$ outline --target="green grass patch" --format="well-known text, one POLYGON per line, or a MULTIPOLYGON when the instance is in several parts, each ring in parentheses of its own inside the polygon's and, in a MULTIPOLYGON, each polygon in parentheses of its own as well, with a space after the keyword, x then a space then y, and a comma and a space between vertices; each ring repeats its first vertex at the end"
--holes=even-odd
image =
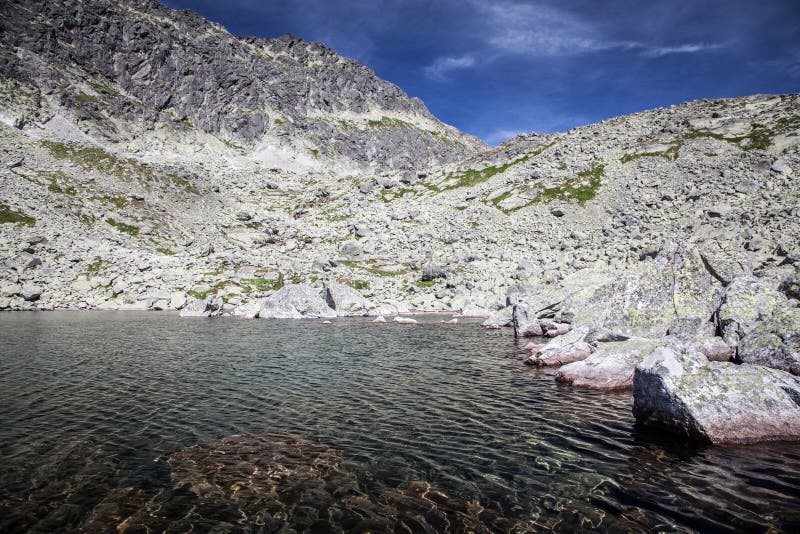
POLYGON ((113 205, 119 209, 125 208, 129 205, 129 201, 127 197, 120 195, 105 195, 101 196, 96 196, 90 197, 90 200, 98 201, 113 205))
POLYGON ((280 289, 284 286, 284 276, 281 272, 276 279, 266 279, 262 277, 251 278, 242 280, 242 283, 250 287, 251 288, 261 292, 276 291, 280 289))
POLYGON ((402 276, 410 272, 409 270, 395 271, 384 270, 374 266, 371 261, 365 265, 357 261, 339 261, 339 264, 355 269, 361 270, 377 276, 388 277, 402 276))
POLYGON ((199 190, 187 180, 173 173, 160 173, 155 169, 128 158, 120 158, 98 147, 81 145, 73 143, 64 143, 48 140, 41 140, 42 146, 48 150, 53 157, 71 162, 83 170, 89 172, 96 171, 116 177, 123 181, 139 180, 147 182, 159 182, 173 185, 193 194, 199 194, 199 190))
POLYGON ((319 158, 320 152, 319 150, 314 148, 312 148, 308 149, 308 151, 312 156, 313 157, 317 159, 319 158))
POLYGON ((346 278, 339 278, 337 281, 338 283, 347 285, 358 291, 367 290, 370 288, 370 283, 366 280, 353 280, 346 278))
POLYGON ((55 179, 51 179, 51 180, 48 186, 48 191, 58 194, 63 194, 73 196, 77 194, 77 191, 75 187, 70 185, 62 187, 55 179))
POLYGON ((504 172, 513 166, 526 162, 530 159, 539 155, 547 149, 555 144, 555 142, 543 146, 518 158, 505 163, 501 165, 493 165, 480 170, 468 169, 451 173, 446 176, 444 182, 454 179, 457 181, 443 188, 439 188, 431 185, 429 188, 438 192, 464 187, 471 187, 484 182, 496 175, 504 172))
POLYGON ((104 262, 101 258, 96 258, 87 268, 87 273, 92 274, 96 274, 100 272, 103 268, 104 262))
POLYGON ((370 127, 379 127, 383 128, 398 127, 409 127, 414 128, 414 125, 406 121, 399 119, 384 116, 379 120, 369 120, 367 124, 370 127))
POLYGON ((97 97, 86 93, 81 91, 77 93, 76 97, 78 101, 85 103, 98 103, 99 101, 97 97))
POLYGON ((550 188, 546 188, 536 200, 542 199, 549 200, 576 200, 580 206, 595 197, 605 174, 605 165, 593 165, 590 169, 577 173, 577 176, 584 180, 578 181, 571 181, 558 187, 550 188), (584 182, 588 178, 588 183, 584 182))
POLYGON ((680 142, 671 146, 667 149, 663 151, 642 153, 637 153, 625 154, 620 158, 620 162, 623 164, 646 157, 661 157, 668 160, 674 160, 677 158, 679 149, 682 145, 680 142))
POLYGON ((429 280, 425 281, 419 281, 415 282, 415 285, 420 288, 429 288, 434 286, 438 283, 437 282, 436 280, 429 280))
MULTIPOLYGON (((792 127, 800 122, 800 117, 780 118, 774 130, 760 123, 751 123, 751 130, 747 135, 731 137, 727 137, 721 134, 707 130, 696 130, 688 133, 675 140, 669 149, 660 152, 624 154, 620 161, 624 164, 645 157, 662 157, 668 160, 676 160, 679 152, 686 140, 702 138, 710 138, 734 144, 742 150, 746 151, 759 150, 766 150, 772 145, 775 135, 779 132, 792 127)), ((713 152, 704 154, 709 157, 716 156, 713 152)))
POLYGON ((411 188, 401 188, 396 190, 386 189, 380 189, 380 197, 383 202, 388 203, 392 201, 402 197, 407 194, 416 194, 416 190, 411 188))
POLYGON ((254 221, 250 222, 245 223, 245 227, 255 230, 261 228, 262 224, 262 223, 254 221))
POLYGON ((93 89, 98 92, 108 94, 114 97, 121 96, 121 93, 115 89, 107 85, 95 82, 88 82, 88 85, 93 89))
POLYGON ((0 224, 20 224, 31 227, 36 224, 36 219, 21 212, 13 209, 4 204, 0 204, 0 224))
POLYGON ((175 252, 168 248, 164 247, 158 247, 157 246, 156 251, 164 255, 169 256, 174 256, 175 252))
POLYGON ((106 223, 110 225, 119 231, 135 237, 139 235, 139 227, 116 221, 112 218, 107 218, 106 223))
POLYGON ((208 295, 213 291, 213 288, 207 291, 201 292, 193 290, 188 290, 186 293, 190 296, 195 298, 196 299, 201 300, 205 300, 208 295))
POLYGON ((499 205, 501 202, 508 198, 513 194, 510 190, 499 195, 493 199, 492 198, 491 202, 494 206, 495 207, 504 211, 499 205))

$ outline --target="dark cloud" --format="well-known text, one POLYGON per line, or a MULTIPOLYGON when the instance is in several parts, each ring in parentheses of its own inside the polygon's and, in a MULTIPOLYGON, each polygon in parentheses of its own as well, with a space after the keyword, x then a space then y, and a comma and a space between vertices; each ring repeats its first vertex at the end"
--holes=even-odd
POLYGON ((702 98, 797 91, 800 72, 800 3, 796 0, 662 0, 654 3, 637 0, 573 0, 555 1, 495 0, 281 0, 230 0, 224 3, 210 0, 165 0, 164 4, 178 9, 190 8, 228 28, 233 34, 271 36, 292 33, 313 41, 321 41, 345 55, 361 61, 414 96, 420 96, 437 116, 449 123, 492 142, 521 131, 556 131, 635 111, 702 98))

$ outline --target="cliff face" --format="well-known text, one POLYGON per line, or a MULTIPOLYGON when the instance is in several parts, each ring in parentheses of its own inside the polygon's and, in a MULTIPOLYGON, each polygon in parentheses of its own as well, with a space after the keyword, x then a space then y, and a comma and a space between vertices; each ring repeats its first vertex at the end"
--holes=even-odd
POLYGON ((100 0, 69 0, 61 2, 25 0, 5 3, 0 19, 0 73, 8 81, 19 83, 30 98, 16 106, 8 120, 21 124, 47 121, 54 113, 67 112, 87 133, 110 142, 129 144, 148 138, 148 132, 162 130, 184 143, 206 133, 223 141, 228 148, 248 155, 264 144, 288 147, 315 157, 339 158, 362 164, 398 168, 455 161, 485 147, 483 143, 439 122, 418 99, 409 98, 400 88, 377 77, 370 69, 323 46, 290 36, 273 39, 238 38, 189 11, 177 12, 150 0, 111 2, 100 0))

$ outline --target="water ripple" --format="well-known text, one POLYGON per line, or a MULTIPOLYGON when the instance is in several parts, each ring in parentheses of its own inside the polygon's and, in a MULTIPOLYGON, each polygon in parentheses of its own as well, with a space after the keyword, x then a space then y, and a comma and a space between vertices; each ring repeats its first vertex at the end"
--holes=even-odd
POLYGON ((168 486, 170 469, 164 460, 177 450, 234 434, 292 434, 337 448, 364 491, 379 491, 423 480, 468 499, 477 500, 538 529, 556 531, 800 531, 800 451, 793 445, 695 448, 635 429, 629 394, 588 392, 556 385, 551 371, 527 369, 520 363, 524 353, 507 331, 486 332, 469 320, 445 327, 435 318, 423 318, 416 327, 376 326, 363 319, 340 320, 327 327, 318 322, 205 320, 183 320, 168 314, 83 313, 0 314, 0 456, 0 531, 36 529, 71 531, 87 520, 97 502, 88 496, 93 491, 168 486), (44 517, 19 518, 15 506, 38 492, 52 492, 52 503, 44 517), (86 490, 69 493, 67 486, 86 490))

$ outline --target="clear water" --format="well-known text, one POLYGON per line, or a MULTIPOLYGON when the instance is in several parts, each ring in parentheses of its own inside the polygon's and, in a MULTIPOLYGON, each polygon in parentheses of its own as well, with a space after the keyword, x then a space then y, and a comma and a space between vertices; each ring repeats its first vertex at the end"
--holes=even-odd
POLYGON ((295 321, 179 319, 176 315, 153 313, 0 313, 0 531, 73 531, 82 527, 110 488, 170 486, 169 455, 191 446, 234 434, 292 434, 339 450, 366 493, 424 480, 447 492, 483 503, 537 530, 572 531, 800 531, 800 447, 791 444, 695 448, 635 429, 629 394, 589 392, 557 385, 547 371, 531 370, 522 365, 523 352, 508 330, 486 331, 469 321, 444 326, 438 317, 424 317, 417 326, 373 325, 368 319, 346 319, 325 326, 318 321, 295 321))

